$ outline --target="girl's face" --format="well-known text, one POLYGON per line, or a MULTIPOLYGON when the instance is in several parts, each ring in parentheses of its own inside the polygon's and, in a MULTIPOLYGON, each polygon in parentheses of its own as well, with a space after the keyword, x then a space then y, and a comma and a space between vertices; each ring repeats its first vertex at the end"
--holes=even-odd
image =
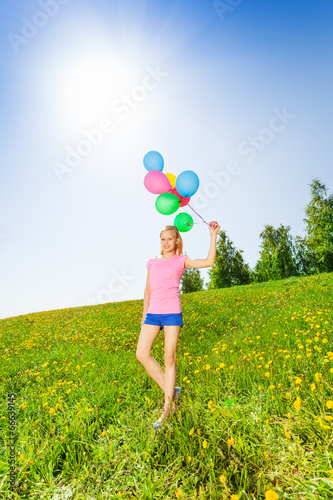
POLYGON ((174 231, 170 230, 166 230, 162 232, 161 237, 161 245, 164 253, 165 252, 172 252, 176 250, 176 246, 178 242, 178 240, 175 235, 174 231))

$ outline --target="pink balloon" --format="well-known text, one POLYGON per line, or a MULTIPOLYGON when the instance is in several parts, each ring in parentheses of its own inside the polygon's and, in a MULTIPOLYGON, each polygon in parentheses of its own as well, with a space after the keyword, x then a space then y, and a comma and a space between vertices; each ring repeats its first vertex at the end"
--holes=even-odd
POLYGON ((148 191, 154 194, 160 194, 168 192, 172 187, 166 175, 162 172, 158 170, 151 170, 145 175, 144 180, 144 185, 148 191))

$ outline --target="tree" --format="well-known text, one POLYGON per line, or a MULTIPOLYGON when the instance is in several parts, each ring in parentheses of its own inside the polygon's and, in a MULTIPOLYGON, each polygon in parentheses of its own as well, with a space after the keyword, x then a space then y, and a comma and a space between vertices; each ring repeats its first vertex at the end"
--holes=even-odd
POLYGON ((290 230, 290 226, 283 226, 282 224, 276 229, 269 225, 266 225, 260 235, 261 241, 261 248, 260 257, 254 269, 254 281, 261 282, 271 280, 276 280, 298 275, 294 254, 294 249, 292 237, 289 232, 290 230))
POLYGON ((305 211, 306 217, 304 221, 306 224, 306 234, 305 241, 307 249, 307 256, 310 273, 323 272, 333 272, 333 194, 328 196, 326 186, 317 179, 313 179, 310 184, 311 194, 312 198, 305 211))
POLYGON ((251 279, 251 271, 248 264, 245 263, 242 255, 243 251, 235 248, 224 230, 219 230, 218 235, 215 263, 213 267, 208 272, 211 281, 208 284, 208 289, 224 288, 244 284, 250 283, 251 279))
POLYGON ((204 290, 203 289, 203 284, 204 280, 201 277, 199 269, 190 268, 186 268, 182 276, 181 281, 181 285, 180 292, 183 293, 187 293, 204 290))
POLYGON ((297 271, 297 275, 302 276, 311 274, 312 265, 311 264, 311 257, 308 250, 307 246, 306 239, 299 236, 296 236, 294 240, 294 256, 296 269, 297 271))

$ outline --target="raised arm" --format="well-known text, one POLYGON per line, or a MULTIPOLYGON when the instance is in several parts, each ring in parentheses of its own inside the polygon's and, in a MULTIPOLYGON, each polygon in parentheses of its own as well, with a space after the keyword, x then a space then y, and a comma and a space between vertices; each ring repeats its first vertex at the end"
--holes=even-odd
POLYGON ((216 251, 216 246, 217 234, 220 227, 216 221, 212 221, 209 225, 209 229, 211 238, 209 251, 206 259, 190 259, 188 256, 185 262, 185 268, 204 268, 213 266, 215 261, 216 251))

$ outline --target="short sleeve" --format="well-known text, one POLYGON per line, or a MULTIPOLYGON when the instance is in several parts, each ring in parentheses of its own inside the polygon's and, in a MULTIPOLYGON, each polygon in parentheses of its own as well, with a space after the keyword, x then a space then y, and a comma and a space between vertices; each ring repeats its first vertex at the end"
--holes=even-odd
POLYGON ((187 258, 187 255, 180 255, 180 259, 179 260, 180 264, 180 268, 183 269, 184 269, 185 265, 185 262, 187 258))
POLYGON ((150 259, 149 259, 146 266, 148 270, 150 270, 152 266, 153 262, 153 261, 156 259, 152 258, 150 259))

